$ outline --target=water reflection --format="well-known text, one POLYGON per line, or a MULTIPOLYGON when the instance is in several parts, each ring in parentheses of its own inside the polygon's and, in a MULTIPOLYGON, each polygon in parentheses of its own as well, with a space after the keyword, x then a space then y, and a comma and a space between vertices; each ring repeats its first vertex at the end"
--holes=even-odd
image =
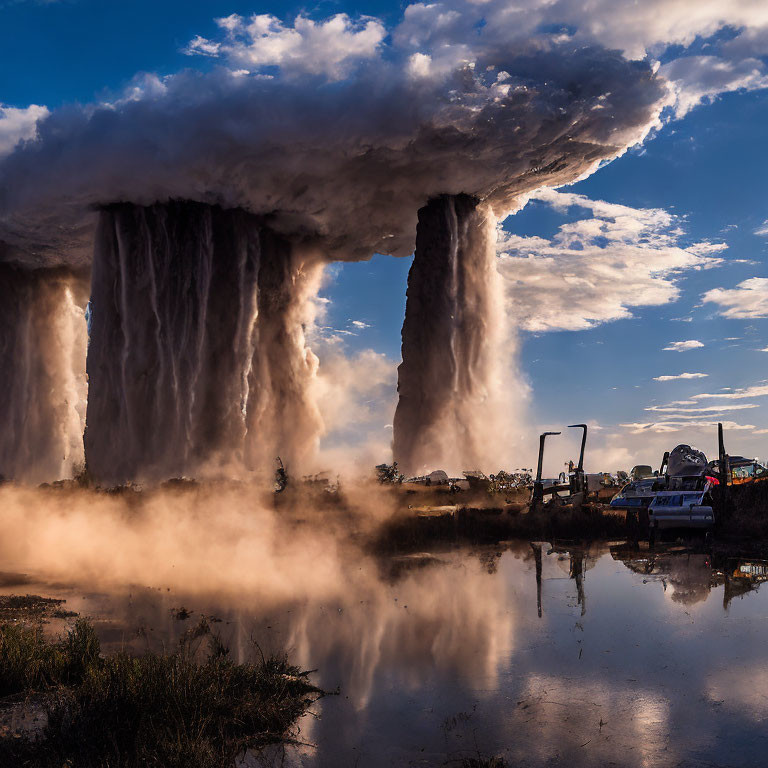
POLYGON ((693 605, 707 599, 713 589, 722 587, 723 608, 727 611, 732 600, 757 589, 763 582, 768 581, 768 561, 747 557, 738 557, 678 546, 648 551, 620 545, 611 547, 611 554, 614 559, 622 561, 629 569, 643 576, 645 580, 659 581, 666 592, 669 588, 671 599, 684 605, 693 605))
MULTIPOLYGON (((325 698, 301 724, 301 739, 313 745, 262 758, 307 767, 442 765, 459 757, 482 753, 503 755, 511 764, 660 766, 709 764, 761 766, 768 739, 762 724, 768 705, 759 688, 768 680, 768 648, 764 641, 764 619, 768 605, 759 585, 768 578, 768 563, 673 547, 652 552, 624 545, 594 546, 517 542, 498 547, 378 560, 362 557, 337 563, 345 578, 321 601, 298 587, 274 600, 260 593, 186 591, 144 584, 101 592, 70 586, 25 582, 22 590, 67 598, 67 608, 96 617, 102 639, 111 647, 171 643, 193 622, 205 614, 239 658, 247 658, 257 644, 263 651, 287 651, 298 664, 318 670, 315 681, 340 695, 325 698), (193 613, 185 622, 177 619, 182 606, 193 613)), ((20 591, 8 576, 0 581, 2 592, 20 591)))

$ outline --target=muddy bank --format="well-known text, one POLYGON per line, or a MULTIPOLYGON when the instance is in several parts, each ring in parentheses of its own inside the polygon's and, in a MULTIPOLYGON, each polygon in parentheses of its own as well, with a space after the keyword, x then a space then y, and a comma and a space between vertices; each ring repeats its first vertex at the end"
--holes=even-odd
POLYGON ((490 543, 513 539, 562 539, 609 540, 642 535, 642 530, 635 519, 627 516, 623 511, 617 512, 606 509, 604 505, 585 504, 580 507, 566 505, 546 507, 535 512, 522 505, 516 506, 477 508, 473 507, 437 508, 432 511, 401 510, 383 523, 373 535, 368 545, 373 552, 381 554, 411 551, 441 544, 446 545, 466 543, 490 543))
POLYGON ((768 549, 768 482, 759 482, 730 486, 726 498, 721 500, 716 511, 716 532, 723 537, 748 543, 768 549))

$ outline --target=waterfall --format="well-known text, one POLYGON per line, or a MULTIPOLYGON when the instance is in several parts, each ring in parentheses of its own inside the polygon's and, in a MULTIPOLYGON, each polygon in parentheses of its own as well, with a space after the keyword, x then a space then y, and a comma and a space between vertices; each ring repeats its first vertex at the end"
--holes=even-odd
POLYGON ((318 360, 306 344, 305 328, 312 323, 313 306, 311 300, 319 289, 323 263, 315 254, 292 245, 288 240, 267 229, 262 232, 262 257, 259 273, 258 316, 247 406, 248 446, 248 463, 252 466, 269 466, 279 454, 289 470, 308 466, 317 449, 323 425, 315 399, 313 384, 317 374, 318 360))
POLYGON ((82 305, 85 301, 85 280, 62 270, 29 270, 3 263, 0 267, 0 450, 0 475, 8 479, 36 483, 69 477, 83 458, 82 432, 85 395, 86 324, 82 305))
POLYGON ((503 453, 506 397, 516 395, 504 385, 508 356, 502 286, 495 262, 496 220, 492 213, 468 195, 446 195, 433 199, 419 211, 415 255, 409 275, 405 318, 402 331, 402 362, 398 370, 399 399, 394 420, 394 458, 406 473, 441 467, 451 472, 492 466, 503 453))
POLYGON ((230 475, 242 473, 247 456, 250 466, 261 469, 281 451, 300 462, 308 457, 293 444, 311 437, 316 428, 310 392, 315 365, 304 343, 301 306, 305 305, 307 281, 302 279, 307 269, 290 240, 279 237, 254 216, 242 211, 186 201, 176 201, 144 207, 130 204, 112 204, 101 211, 96 240, 92 288, 92 328, 88 359, 89 390, 85 446, 88 469, 99 482, 149 481, 221 470, 230 475))

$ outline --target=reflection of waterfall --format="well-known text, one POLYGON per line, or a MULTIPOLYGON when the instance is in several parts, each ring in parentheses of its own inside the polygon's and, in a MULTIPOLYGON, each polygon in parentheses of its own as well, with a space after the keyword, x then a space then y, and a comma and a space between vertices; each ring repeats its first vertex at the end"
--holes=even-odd
POLYGON ((489 466, 491 461, 500 461, 498 446, 501 429, 497 420, 501 397, 501 361, 505 335, 502 288, 495 261, 496 221, 492 213, 467 195, 437 197, 419 211, 415 258, 409 275, 406 314, 402 334, 402 363, 399 369, 399 401, 394 422, 394 458, 407 473, 442 466, 450 471, 489 466))
MULTIPOLYGON (((300 366, 306 359, 295 307, 297 293, 292 249, 246 212, 184 201, 144 207, 119 203, 101 211, 95 251, 92 291, 93 316, 91 342, 88 355, 89 397, 85 446, 89 470, 100 481, 150 480, 193 474, 211 466, 241 466, 247 426, 252 430, 249 442, 267 443, 272 451, 281 448, 274 445, 275 432, 267 412, 246 419, 246 407, 254 401, 252 363, 263 369, 262 358, 286 360, 284 367, 300 366), (265 312, 266 330, 256 318, 266 305, 259 297, 259 284, 265 283, 261 296, 279 286, 287 299, 269 303, 273 313, 265 312), (295 337, 290 345, 273 328, 280 324, 295 337)), ((269 390, 284 386, 284 377, 274 375, 277 364, 272 364, 269 390)), ((297 391, 307 382, 294 380, 290 382, 297 391)))
POLYGON ((71 475, 74 465, 82 461, 82 405, 85 395, 85 369, 86 327, 83 311, 75 302, 83 300, 83 281, 63 272, 52 270, 28 271, 8 265, 0 265, 0 426, 0 475, 29 482, 51 481, 71 475))

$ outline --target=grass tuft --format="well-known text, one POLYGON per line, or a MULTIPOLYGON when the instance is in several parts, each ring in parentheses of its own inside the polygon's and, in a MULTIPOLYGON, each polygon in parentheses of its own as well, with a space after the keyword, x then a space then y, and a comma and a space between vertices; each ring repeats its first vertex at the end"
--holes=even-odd
POLYGON ((38 736, 0 740, 0 765, 85 768, 230 768, 246 750, 285 739, 296 721, 321 694, 299 670, 280 658, 264 658, 257 663, 236 664, 205 622, 190 630, 173 653, 133 656, 123 652, 103 659, 93 626, 81 619, 62 641, 47 641, 39 629, 8 625, 0 627, 0 686, 7 694, 48 690, 43 706, 48 723, 38 736), (204 651, 201 644, 203 638, 210 640, 204 651))

